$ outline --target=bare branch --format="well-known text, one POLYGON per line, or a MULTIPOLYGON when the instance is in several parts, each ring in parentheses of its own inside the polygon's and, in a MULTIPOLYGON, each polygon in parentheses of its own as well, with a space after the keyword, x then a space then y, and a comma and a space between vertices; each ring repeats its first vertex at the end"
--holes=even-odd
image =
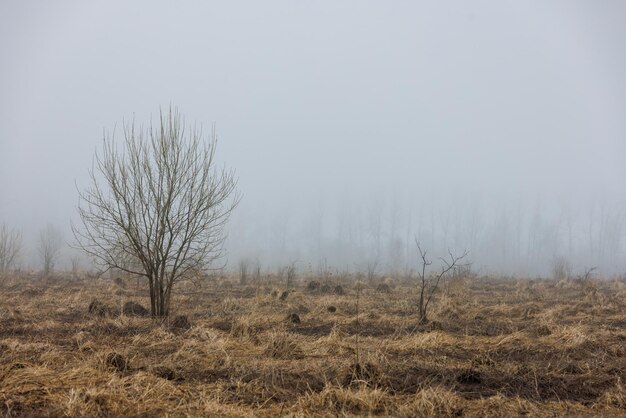
POLYGON ((22 237, 20 233, 9 229, 4 223, 0 227, 0 273, 9 271, 14 265, 21 248, 21 243, 22 237))

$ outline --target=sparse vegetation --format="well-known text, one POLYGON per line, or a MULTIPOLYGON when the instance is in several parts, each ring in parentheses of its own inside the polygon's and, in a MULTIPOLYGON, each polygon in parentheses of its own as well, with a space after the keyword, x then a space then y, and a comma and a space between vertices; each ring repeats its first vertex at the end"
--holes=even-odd
POLYGON ((144 293, 131 286, 114 294, 107 281, 69 280, 52 284, 27 284, 15 274, 0 287, 4 297, 0 303, 0 409, 5 416, 55 415, 160 416, 164 415, 293 416, 360 415, 389 416, 614 416, 625 415, 623 358, 626 354, 626 284, 623 280, 603 281, 593 277, 586 279, 597 288, 594 300, 581 293, 577 282, 559 285, 553 280, 533 280, 539 298, 519 291, 516 281, 485 277, 455 282, 453 288, 434 294, 428 324, 418 325, 420 314, 415 302, 420 293, 411 280, 396 280, 393 294, 377 292, 377 284, 343 285, 346 295, 308 291, 306 285, 312 278, 293 288, 284 302, 266 292, 246 294, 235 273, 224 282, 205 282, 193 292, 173 296, 180 308, 172 321, 159 321, 143 316, 127 315, 150 301, 144 293))

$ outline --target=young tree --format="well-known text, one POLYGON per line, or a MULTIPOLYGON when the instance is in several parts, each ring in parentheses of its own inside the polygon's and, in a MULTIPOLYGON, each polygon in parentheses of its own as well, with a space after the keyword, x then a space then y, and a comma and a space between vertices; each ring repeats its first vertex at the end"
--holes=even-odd
POLYGON ((244 285, 248 282, 249 268, 249 261, 246 259, 242 259, 239 263, 239 278, 240 284, 244 285))
POLYGON ((432 261, 427 258, 427 252, 421 248, 419 243, 416 238, 415 240, 422 263, 421 271, 418 272, 418 290, 419 294, 418 309, 420 323, 428 323, 428 308, 434 294, 440 286, 441 280, 451 272, 458 265, 461 260, 467 256, 468 252, 466 251, 460 256, 456 256, 449 252, 449 258, 440 258, 442 265, 441 270, 437 273, 428 276, 426 272, 427 267, 431 265, 432 261))
POLYGON ((0 273, 6 272, 13 267, 21 247, 21 235, 19 232, 9 229, 4 223, 0 227, 0 273))
POLYGON ((565 280, 570 278, 572 274, 572 267, 569 261, 566 257, 562 256, 556 256, 552 261, 552 273, 554 280, 558 281, 565 280))
POLYGON ((240 200, 236 190, 236 178, 233 170, 216 167, 215 154, 217 141, 214 128, 209 142, 204 141, 202 131, 194 126, 188 130, 178 111, 170 109, 168 113, 161 112, 157 126, 137 129, 133 123, 125 125, 123 131, 125 140, 120 150, 110 135, 104 137, 102 151, 95 156, 95 165, 90 171, 91 187, 79 192, 79 213, 82 227, 72 226, 78 245, 100 265, 108 269, 114 268, 147 278, 151 302, 151 314, 156 317, 167 316, 170 311, 172 288, 176 282, 196 272, 208 269, 221 255, 225 235, 224 228, 230 215, 240 200))
POLYGON ((52 225, 48 224, 45 228, 40 231, 39 252, 42 261, 43 275, 46 278, 52 274, 62 246, 63 242, 62 234, 52 225))

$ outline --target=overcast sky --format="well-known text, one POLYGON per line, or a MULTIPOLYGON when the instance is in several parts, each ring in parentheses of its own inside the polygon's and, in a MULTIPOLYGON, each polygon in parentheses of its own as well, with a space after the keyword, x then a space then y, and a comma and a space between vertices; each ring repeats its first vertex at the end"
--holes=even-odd
MULTIPOLYGON (((83 184, 95 149, 99 146, 104 130, 111 130, 125 118, 145 122, 163 106, 176 105, 190 122, 217 125, 220 159, 237 170, 242 195, 241 213, 280 213, 303 202, 330 201, 339 206, 351 196, 373 196, 392 192, 410 196, 437 189, 508 196, 558 193, 573 198, 605 193, 622 196, 626 193, 626 4, 622 1, 282 1, 175 2, 155 1, 5 1, 0 2, 0 220, 18 226, 31 236, 49 221, 66 230, 78 199, 74 183, 83 184)), ((238 222, 255 222, 254 216, 240 216, 238 222)))

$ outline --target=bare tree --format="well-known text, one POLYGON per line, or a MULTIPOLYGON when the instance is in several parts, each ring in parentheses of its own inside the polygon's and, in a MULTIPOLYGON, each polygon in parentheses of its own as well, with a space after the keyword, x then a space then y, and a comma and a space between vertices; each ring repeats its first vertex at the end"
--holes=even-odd
POLYGON ((287 290, 290 290, 291 287, 294 283, 296 279, 297 272, 296 265, 297 262, 291 262, 286 268, 286 282, 287 290))
POLYGON ((0 227, 0 273, 6 272, 13 267, 21 247, 21 234, 14 230, 9 229, 4 223, 0 227))
POLYGON ((178 111, 170 109, 168 113, 160 112, 158 125, 136 129, 134 122, 125 124, 123 129, 124 141, 120 150, 111 135, 105 136, 101 153, 96 152, 94 166, 90 171, 91 187, 79 192, 79 213, 82 227, 72 226, 78 244, 97 264, 109 269, 114 268, 147 278, 151 302, 151 315, 159 317, 169 315, 172 290, 175 283, 200 271, 207 271, 222 254, 226 223, 240 199, 237 191, 234 171, 223 167, 216 167, 215 155, 217 140, 213 126, 210 141, 205 141, 201 128, 187 128, 178 111))
POLYGON ((416 237, 415 240, 422 263, 421 271, 418 271, 419 289, 419 295, 418 310, 420 323, 426 323, 428 320, 428 308, 433 296, 438 289, 441 281, 445 276, 454 271, 455 267, 459 266, 459 261, 466 257, 469 252, 465 251, 459 256, 455 256, 449 250, 447 258, 440 258, 442 265, 440 272, 428 275, 426 271, 428 266, 432 265, 432 260, 427 259, 427 252, 421 248, 421 247, 416 237))
POLYGON ((368 282, 373 283, 377 276, 377 272, 379 263, 378 259, 374 259, 373 261, 368 261, 366 266, 367 272, 367 278, 368 282))
POLYGON ((74 279, 78 278, 79 274, 80 266, 80 260, 77 256, 73 256, 70 260, 71 266, 72 278, 74 279))
POLYGON ((248 281, 249 260, 243 259, 239 262, 239 278, 240 284, 245 285, 248 281))
POLYGON ((553 278, 557 281, 565 280, 571 277, 572 273, 572 269, 571 265, 566 257, 562 256, 558 256, 553 259, 552 264, 552 270, 553 278))
POLYGON ((257 258, 253 266, 253 270, 252 272, 253 278, 257 285, 257 287, 260 283, 261 279, 261 263, 259 259, 257 258))
POLYGON ((62 246, 63 242, 62 234, 52 225, 48 224, 45 228, 40 231, 39 248, 38 248, 42 263, 43 270, 42 272, 44 277, 48 277, 52 274, 62 246))

